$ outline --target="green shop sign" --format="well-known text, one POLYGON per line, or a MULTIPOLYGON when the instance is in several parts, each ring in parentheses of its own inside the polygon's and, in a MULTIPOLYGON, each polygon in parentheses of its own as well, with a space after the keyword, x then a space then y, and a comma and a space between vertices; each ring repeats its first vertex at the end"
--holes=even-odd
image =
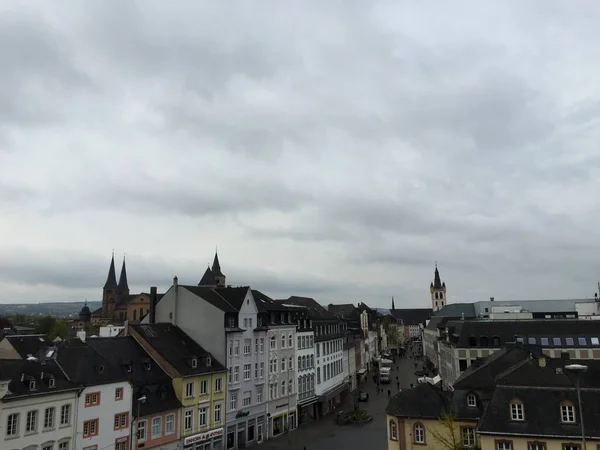
POLYGON ((238 418, 245 417, 249 415, 249 411, 241 411, 236 414, 236 419, 238 418))

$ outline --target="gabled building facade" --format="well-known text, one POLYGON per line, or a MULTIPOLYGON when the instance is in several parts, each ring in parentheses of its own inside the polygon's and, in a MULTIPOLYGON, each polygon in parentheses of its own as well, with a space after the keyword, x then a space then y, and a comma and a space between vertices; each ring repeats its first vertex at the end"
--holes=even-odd
POLYGON ((292 305, 305 308, 315 330, 315 358, 316 376, 315 393, 318 397, 317 410, 318 417, 331 413, 337 405, 341 403, 342 397, 347 394, 349 385, 345 378, 343 361, 344 337, 346 330, 346 324, 318 303, 312 298, 293 296, 287 299, 277 301, 287 305, 292 305))
POLYGON ((172 386, 161 392, 164 387, 161 383, 151 387, 147 386, 136 391, 137 400, 151 395, 160 399, 164 403, 161 409, 152 409, 146 400, 139 405, 146 410, 146 417, 141 416, 144 433, 149 437, 154 436, 153 427, 161 426, 163 430, 162 436, 157 433, 157 437, 164 438, 167 431, 176 430, 176 435, 181 438, 177 441, 173 435, 173 448, 188 450, 221 450, 224 446, 224 436, 226 397, 226 368, 214 356, 178 327, 169 323, 147 323, 149 324, 131 325, 127 328, 127 333, 137 341, 153 360, 172 380, 172 386), (170 395, 173 390, 175 398, 161 398, 165 394, 170 395), (175 412, 176 416, 172 418, 174 406, 181 405, 175 412), (152 412, 156 413, 153 418, 145 418, 152 412))
POLYGON ((226 449, 239 448, 261 442, 267 438, 267 392, 265 387, 267 380, 267 325, 264 312, 256 302, 249 287, 219 287, 179 285, 176 277, 173 285, 156 305, 154 315, 156 323, 170 323, 179 327, 195 341, 200 343, 216 359, 225 363, 227 370, 227 396, 223 411, 226 422, 225 435, 226 449))
POLYGON ((76 431, 75 415, 77 410, 77 397, 80 390, 77 385, 69 381, 53 359, 49 359, 43 363, 32 358, 28 360, 8 360, 0 361, 0 435, 0 448, 10 450, 32 449, 47 450, 74 450, 76 431))
POLYGON ((298 315, 295 309, 274 301, 259 291, 253 290, 252 294, 261 311, 258 315, 264 315, 264 320, 267 324, 268 362, 268 380, 267 427, 269 438, 279 436, 296 428, 297 424, 296 356, 296 331, 298 315))
MULTIPOLYGON (((127 367, 116 366, 92 348, 81 333, 81 338, 66 342, 58 348, 56 358, 57 362, 70 381, 82 387, 74 408, 76 421, 75 426, 75 449, 114 448, 118 450, 124 450, 129 449, 130 441, 130 430, 132 411, 132 387, 126 376, 127 367), (115 426, 117 416, 119 420, 119 426, 115 426)), ((105 338, 111 340, 116 338, 105 338)))

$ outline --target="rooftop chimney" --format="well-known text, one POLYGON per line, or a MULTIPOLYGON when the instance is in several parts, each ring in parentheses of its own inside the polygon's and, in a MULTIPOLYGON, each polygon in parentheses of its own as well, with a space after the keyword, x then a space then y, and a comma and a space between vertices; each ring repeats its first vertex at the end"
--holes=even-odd
POLYGON ((154 325, 155 321, 155 312, 157 300, 157 287, 151 287, 150 292, 150 298, 149 319, 149 323, 154 325))
POLYGON ((539 367, 543 368, 546 367, 546 360, 545 356, 542 356, 538 359, 539 367))
POLYGON ((172 325, 177 325, 177 320, 178 298, 178 278, 176 275, 173 280, 174 296, 174 303, 173 310, 171 316, 172 325))

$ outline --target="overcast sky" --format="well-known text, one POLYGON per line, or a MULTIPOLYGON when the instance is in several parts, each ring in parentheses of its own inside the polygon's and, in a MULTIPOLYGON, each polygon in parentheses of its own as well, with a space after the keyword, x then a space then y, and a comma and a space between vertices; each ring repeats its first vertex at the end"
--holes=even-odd
POLYGON ((387 308, 393 295, 397 306, 430 306, 429 286, 437 260, 451 301, 593 297, 600 274, 600 77, 600 3, 592 1, 487 2, 309 1, 84 1, 57 8, 57 2, 1 1, 0 7, 0 302, 100 300, 113 248, 118 265, 126 252, 131 290, 167 289, 174 275, 184 284, 197 284, 217 247, 228 284, 252 286, 272 296, 309 295, 324 303, 360 302, 387 308))

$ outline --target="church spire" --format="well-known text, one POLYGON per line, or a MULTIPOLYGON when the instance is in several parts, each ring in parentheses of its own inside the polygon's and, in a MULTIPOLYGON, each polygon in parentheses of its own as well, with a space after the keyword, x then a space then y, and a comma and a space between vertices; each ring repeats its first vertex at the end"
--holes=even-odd
POLYGON ((433 287, 436 289, 440 289, 442 288, 442 284, 438 268, 436 263, 435 267, 434 278, 433 287))
POLYGON ((395 310, 395 307, 394 298, 392 295, 392 310, 395 310))
POLYGON ((215 254, 211 270, 215 277, 216 276, 224 276, 221 270, 220 264, 217 251, 215 251, 215 254))
POLYGON ((105 284, 104 289, 112 289, 117 288, 116 274, 114 260, 114 252, 113 252, 110 265, 106 283, 105 284))
POLYGON ((122 290, 129 290, 127 277, 126 266, 125 257, 124 255, 123 260, 122 267, 118 285, 118 288, 122 290))

